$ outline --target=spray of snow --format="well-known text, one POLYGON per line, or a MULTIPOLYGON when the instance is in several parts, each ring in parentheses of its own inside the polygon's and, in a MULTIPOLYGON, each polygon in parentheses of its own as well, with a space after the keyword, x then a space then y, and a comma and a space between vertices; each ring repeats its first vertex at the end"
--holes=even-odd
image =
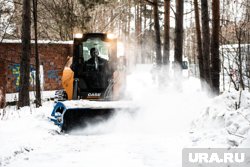
POLYGON ((127 85, 127 93, 137 105, 138 109, 133 113, 125 111, 117 111, 116 115, 110 120, 104 124, 102 123, 96 126, 91 126, 91 125, 83 130, 78 130, 73 133, 88 134, 95 134, 111 132, 119 133, 123 132, 134 133, 152 133, 175 134, 183 132, 188 132, 188 129, 193 118, 205 105, 208 98, 205 93, 201 91, 199 80, 194 78, 183 80, 182 88, 181 92, 177 86, 176 82, 180 82, 180 79, 173 81, 169 80, 163 85, 159 86, 160 84, 157 77, 152 71, 152 65, 138 65, 133 73, 128 76, 127 85))
MULTIPOLYGON (((211 98, 211 93, 201 91, 200 80, 191 77, 186 79, 180 78, 170 79, 161 86, 157 77, 153 76, 151 72, 152 66, 146 65, 139 65, 136 69, 128 78, 127 93, 137 105, 138 109, 133 113, 125 111, 117 111, 116 115, 112 119, 94 126, 90 124, 86 129, 78 129, 71 134, 90 135, 98 135, 108 133, 152 135, 156 135, 177 136, 181 135, 184 140, 190 140, 186 143, 182 141, 181 146, 200 147, 236 147, 248 142, 247 138, 250 128, 249 124, 250 116, 249 110, 250 104, 249 92, 245 91, 239 98, 239 92, 227 92, 215 98, 211 98), (240 101, 241 107, 237 110, 234 105, 240 101)), ((161 72, 157 71, 158 75, 161 72)))

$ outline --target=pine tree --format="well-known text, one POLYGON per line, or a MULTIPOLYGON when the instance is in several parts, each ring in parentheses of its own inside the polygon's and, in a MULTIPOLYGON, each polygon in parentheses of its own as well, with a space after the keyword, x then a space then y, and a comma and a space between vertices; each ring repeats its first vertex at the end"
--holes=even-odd
POLYGON ((37 35, 37 0, 33 0, 33 14, 34 28, 35 44, 35 56, 36 74, 35 78, 36 82, 36 107, 40 107, 42 105, 41 100, 41 95, 40 78, 40 71, 39 54, 38 50, 37 35))
POLYGON ((154 0, 153 3, 154 20, 154 26, 156 38, 156 61, 157 65, 161 65, 162 63, 161 45, 160 32, 159 18, 158 5, 158 0, 154 0))
POLYGON ((183 46, 183 17, 184 1, 182 0, 176 0, 176 7, 175 24, 175 43, 174 52, 174 56, 176 63, 176 65, 181 66, 182 62, 183 46))
POLYGON ((220 23, 220 1, 218 0, 213 0, 212 3, 212 29, 211 48, 211 86, 213 90, 216 95, 219 95, 220 89, 220 64, 219 45, 219 41, 220 23))
POLYGON ((163 63, 164 65, 168 65, 169 63, 170 47, 170 0, 164 0, 164 44, 163 49, 164 47, 163 54, 163 63))
POLYGON ((30 44, 31 34, 31 1, 29 0, 23 0, 22 22, 22 52, 20 66, 20 84, 19 88, 20 88, 19 92, 19 96, 18 107, 29 106, 30 104, 29 92, 29 88, 30 82, 29 84, 30 74, 30 54, 31 48, 30 44))
POLYGON ((202 18, 202 38, 203 54, 202 52, 203 56, 204 77, 207 84, 210 84, 210 50, 210 36, 209 21, 208 4, 207 0, 201 0, 202 18))
POLYGON ((203 61, 202 46, 201 32, 200 23, 199 9, 198 4, 198 0, 194 0, 195 16, 196 31, 197 45, 198 57, 199 63, 200 79, 204 80, 204 70, 203 61))

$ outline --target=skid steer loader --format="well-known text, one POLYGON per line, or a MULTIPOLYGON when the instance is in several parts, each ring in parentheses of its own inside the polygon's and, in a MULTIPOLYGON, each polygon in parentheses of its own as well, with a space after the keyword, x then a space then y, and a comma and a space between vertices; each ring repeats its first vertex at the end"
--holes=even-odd
POLYGON ((85 127, 89 123, 93 124, 109 118, 116 111, 122 110, 127 108, 131 108, 131 102, 127 101, 120 101, 124 93, 126 80, 126 74, 124 57, 119 57, 120 52, 117 50, 119 43, 112 35, 103 33, 89 33, 82 36, 83 37, 74 38, 73 51, 73 56, 69 58, 63 71, 62 79, 62 83, 64 90, 57 92, 58 100, 55 105, 51 115, 51 120, 60 127, 62 131, 67 131, 77 126, 85 127))

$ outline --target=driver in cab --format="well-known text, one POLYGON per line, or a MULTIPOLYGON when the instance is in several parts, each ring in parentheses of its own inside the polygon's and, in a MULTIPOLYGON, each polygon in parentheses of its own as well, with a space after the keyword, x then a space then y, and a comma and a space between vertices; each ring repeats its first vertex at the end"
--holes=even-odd
POLYGON ((104 60, 106 59, 100 57, 99 54, 99 52, 97 48, 91 48, 90 51, 91 58, 90 59, 86 61, 86 66, 88 70, 93 71, 99 71, 104 70, 100 68, 107 66, 105 65, 107 65, 107 60, 104 60))

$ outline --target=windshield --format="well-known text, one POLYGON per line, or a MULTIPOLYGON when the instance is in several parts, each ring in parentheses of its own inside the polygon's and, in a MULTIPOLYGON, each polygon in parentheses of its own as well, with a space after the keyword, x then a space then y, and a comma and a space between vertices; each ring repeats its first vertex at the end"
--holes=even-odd
POLYGON ((91 58, 90 53, 91 48, 97 48, 99 52, 99 57, 103 58, 107 60, 109 60, 109 43, 101 40, 100 38, 90 38, 85 41, 84 40, 82 47, 83 45, 83 55, 84 61, 86 61, 90 59, 91 58))

